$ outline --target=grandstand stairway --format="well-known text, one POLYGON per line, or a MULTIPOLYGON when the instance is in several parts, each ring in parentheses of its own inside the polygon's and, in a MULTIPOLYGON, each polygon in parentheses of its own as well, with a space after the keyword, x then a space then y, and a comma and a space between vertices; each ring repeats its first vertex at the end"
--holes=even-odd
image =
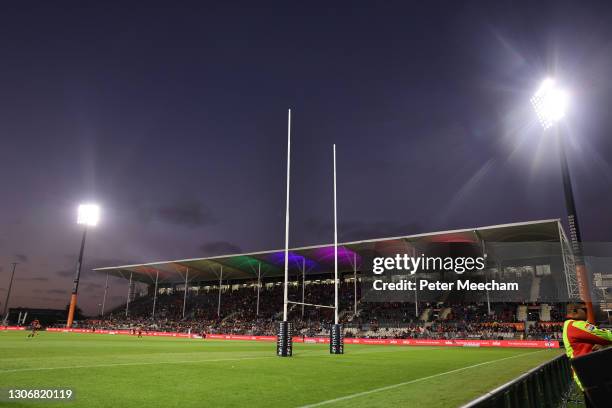
POLYGON ((425 322, 429 321, 429 320, 432 310, 431 308, 426 308, 421 314, 419 320, 425 322))
POLYGON ((519 321, 526 321, 528 312, 527 306, 523 305, 519 305, 518 307, 517 305, 516 319, 519 321))
POLYGON ((537 276, 532 280, 532 283, 530 291, 530 299, 528 299, 532 302, 536 302, 538 300, 540 292, 540 288, 541 278, 537 276))
POLYGON ((449 307, 447 307, 442 309, 439 315, 439 319, 442 320, 446 320, 451 312, 452 312, 452 309, 449 307))
POLYGON ((236 317, 240 317, 241 316, 241 312, 234 312, 230 314, 222 319, 221 323, 224 323, 236 317))

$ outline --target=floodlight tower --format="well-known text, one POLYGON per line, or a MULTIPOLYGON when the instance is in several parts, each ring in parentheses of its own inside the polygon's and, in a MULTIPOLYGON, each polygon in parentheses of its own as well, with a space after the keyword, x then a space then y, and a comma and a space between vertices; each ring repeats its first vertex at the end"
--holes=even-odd
POLYGON ((74 315, 76 307, 79 282, 84 250, 88 227, 92 226, 96 226, 99 220, 100 210, 98 205, 92 204, 81 204, 78 208, 78 212, 77 223, 84 226, 78 261, 77 260, 76 271, 71 296, 66 328, 71 328, 74 319, 74 315))
POLYGON ((588 276, 583 257, 581 244, 582 240, 579 225, 571 180, 565 149, 565 137, 559 124, 565 116, 569 103, 569 94, 563 89, 557 86, 555 79, 547 77, 541 84, 531 100, 537 116, 545 132, 555 132, 559 145, 562 176, 572 247, 575 259, 577 277, 581 299, 587 304, 587 321, 595 323, 595 317, 593 309, 588 276))

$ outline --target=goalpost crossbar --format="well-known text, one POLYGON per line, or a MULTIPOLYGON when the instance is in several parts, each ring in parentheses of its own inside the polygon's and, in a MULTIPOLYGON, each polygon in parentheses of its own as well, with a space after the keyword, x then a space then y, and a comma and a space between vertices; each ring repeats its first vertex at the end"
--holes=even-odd
POLYGON ((307 303, 302 302, 288 301, 287 302, 287 303, 299 305, 309 306, 318 307, 328 308, 335 309, 335 306, 324 305, 307 303))

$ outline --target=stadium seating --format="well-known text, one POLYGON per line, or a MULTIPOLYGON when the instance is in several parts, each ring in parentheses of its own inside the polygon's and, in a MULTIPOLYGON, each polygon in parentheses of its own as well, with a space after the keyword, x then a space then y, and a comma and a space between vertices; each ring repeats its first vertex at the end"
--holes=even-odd
MULTIPOLYGON (((546 338, 556 339, 560 337, 561 325, 548 322, 532 322, 526 326, 518 323, 517 317, 519 310, 527 310, 527 305, 503 302, 491 303, 491 314, 484 302, 467 302, 455 296, 444 296, 445 302, 420 302, 418 318, 414 303, 390 302, 359 302, 354 313, 354 287, 352 282, 343 282, 339 285, 340 313, 346 336, 377 338, 438 338, 442 339, 465 338, 496 339, 521 338, 541 339, 546 338)), ((99 328, 126 328, 141 327, 146 330, 203 332, 221 334, 273 335, 275 331, 275 322, 282 318, 283 286, 276 281, 265 285, 260 292, 259 315, 256 304, 256 288, 248 285, 230 285, 222 292, 220 314, 217 316, 218 290, 191 290, 187 297, 185 317, 182 316, 184 291, 167 291, 157 296, 155 320, 150 318, 153 304, 153 297, 149 295, 135 298, 129 305, 129 315, 125 318, 125 305, 120 306, 102 319, 81 322, 81 325, 99 328)), ((333 309, 296 305, 291 305, 289 309, 289 319, 294 322, 296 334, 308 336, 327 335, 333 318, 333 309)), ((304 290, 306 303, 329 304, 333 297, 333 286, 330 281, 307 281, 304 290)), ((293 284, 289 290, 289 299, 302 299, 302 286, 293 284)), ((562 316, 555 305, 548 305, 551 319, 559 321, 562 316)), ((361 291, 358 284, 358 300, 361 291)))

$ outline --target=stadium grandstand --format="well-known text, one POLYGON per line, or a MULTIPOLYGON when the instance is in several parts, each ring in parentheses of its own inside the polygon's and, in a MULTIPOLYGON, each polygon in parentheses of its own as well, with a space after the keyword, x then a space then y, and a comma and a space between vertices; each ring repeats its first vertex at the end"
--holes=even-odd
MULTIPOLYGON (((563 303, 578 296, 573 256, 560 220, 552 219, 343 243, 338 243, 340 318, 346 336, 373 338, 440 338, 535 339, 560 337, 563 303), (366 301, 362 283, 368 279, 364 260, 372 256, 389 256, 399 253, 427 252, 438 243, 466 243, 480 247, 487 258, 486 268, 477 275, 470 275, 470 280, 520 282, 521 292, 510 296, 501 292, 447 292, 410 293, 411 298, 394 301, 366 301)), ((96 272, 126 279, 127 293, 126 303, 96 319, 78 322, 80 327, 116 329, 140 327, 146 330, 224 334, 274 335, 276 321, 282 320, 284 250, 275 250, 231 255, 97 268, 96 272), (147 290, 136 290, 136 283, 147 290)), ((334 245, 319 245, 289 249, 289 298, 306 304, 319 305, 333 303, 333 279, 334 245)), ((333 309, 293 304, 288 313, 298 335, 311 336, 328 335, 333 318, 333 309)), ((430 272, 438 279, 457 279, 439 272, 430 272)))

